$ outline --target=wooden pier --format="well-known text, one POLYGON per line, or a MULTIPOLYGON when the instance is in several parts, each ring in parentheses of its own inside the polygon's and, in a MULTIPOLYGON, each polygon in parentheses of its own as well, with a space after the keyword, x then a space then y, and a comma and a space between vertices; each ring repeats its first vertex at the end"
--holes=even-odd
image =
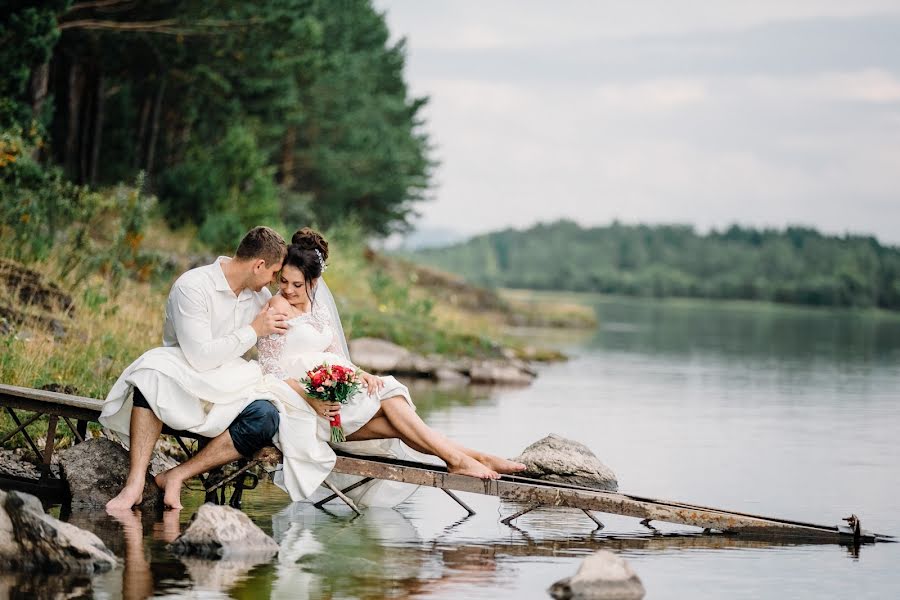
MULTIPOLYGON (((653 521, 700 527, 707 533, 717 532, 744 538, 838 543, 855 542, 893 541, 893 537, 864 531, 855 515, 846 518, 847 525, 823 525, 764 516, 617 492, 604 492, 589 488, 513 476, 504 476, 498 480, 486 480, 449 473, 443 467, 339 452, 335 472, 364 477, 362 481, 341 491, 328 484, 333 494, 317 503, 318 508, 339 497, 354 510, 360 512, 345 493, 368 480, 379 479, 439 488, 470 513, 475 512, 452 492, 466 492, 492 496, 522 504, 523 509, 502 519, 507 525, 520 516, 539 507, 580 509, 601 529, 604 525, 595 513, 606 513, 639 518, 642 524, 652 529, 653 521)), ((0 444, 21 431, 48 474, 53 450, 52 439, 60 419, 71 428, 77 442, 84 441, 87 422, 98 419, 102 405, 101 400, 0 384, 0 404, 18 427, 13 432, 1 433, 0 444), (48 417, 48 433, 42 451, 24 429, 42 415, 48 417), (16 411, 34 413, 31 417, 21 419, 16 411)), ((253 461, 244 461, 233 474, 216 482, 204 480, 209 500, 225 503, 224 487, 229 484, 235 487, 230 504, 239 506, 241 491, 251 488, 243 483, 249 469, 257 463, 278 460, 276 449, 266 449, 253 461)), ((181 437, 197 437, 187 433, 168 430, 187 449, 181 437)), ((0 475, 0 483, 16 484, 0 475)))

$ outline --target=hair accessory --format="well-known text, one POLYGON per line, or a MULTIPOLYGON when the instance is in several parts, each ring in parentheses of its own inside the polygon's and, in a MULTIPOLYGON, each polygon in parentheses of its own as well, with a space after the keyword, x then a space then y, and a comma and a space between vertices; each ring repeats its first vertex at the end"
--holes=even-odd
POLYGON ((315 253, 317 255, 323 274, 327 267, 327 266, 323 257, 319 249, 314 249, 315 253))

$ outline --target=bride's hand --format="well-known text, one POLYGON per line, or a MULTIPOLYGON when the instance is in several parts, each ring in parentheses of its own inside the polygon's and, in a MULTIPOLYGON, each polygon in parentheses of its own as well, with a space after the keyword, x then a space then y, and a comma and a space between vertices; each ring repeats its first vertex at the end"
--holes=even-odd
POLYGON ((339 403, 331 403, 316 399, 312 399, 313 407, 318 416, 328 419, 336 415, 340 412, 341 404, 339 403))
POLYGON ((370 395, 384 388, 384 382, 382 378, 363 371, 359 371, 359 378, 366 387, 370 395))

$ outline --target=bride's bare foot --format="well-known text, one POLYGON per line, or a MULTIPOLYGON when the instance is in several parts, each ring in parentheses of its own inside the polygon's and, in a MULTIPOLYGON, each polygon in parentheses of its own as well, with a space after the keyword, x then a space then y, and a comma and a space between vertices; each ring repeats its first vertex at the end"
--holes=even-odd
POLYGON ((120 493, 106 504, 106 508, 108 512, 113 512, 130 511, 136 505, 142 503, 143 482, 140 482, 140 486, 133 484, 127 484, 120 493))
POLYGON ((164 491, 164 496, 163 501, 165 508, 169 509, 180 510, 183 506, 180 501, 180 494, 183 481, 172 475, 170 469, 155 476, 155 482, 158 487, 164 491))
POLYGON ((448 472, 455 474, 465 475, 485 479, 499 479, 500 475, 495 471, 489 468, 480 462, 468 456, 463 455, 456 464, 452 465, 448 463, 448 472))
POLYGON ((490 469, 492 469, 501 474, 511 474, 520 472, 525 470, 527 465, 489 454, 484 454, 477 459, 490 469))

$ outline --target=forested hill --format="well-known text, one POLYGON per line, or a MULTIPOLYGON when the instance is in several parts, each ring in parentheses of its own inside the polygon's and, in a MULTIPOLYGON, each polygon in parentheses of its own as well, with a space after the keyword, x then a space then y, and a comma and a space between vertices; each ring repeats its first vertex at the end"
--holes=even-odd
POLYGON ((403 230, 429 185, 431 166, 420 111, 426 100, 410 96, 404 78, 405 44, 392 41, 385 19, 368 0, 206 0, 100 1, 50 0, 43 2, 2 2, 0 12, 0 165, 1 223, 16 228, 23 213, 34 217, 48 202, 27 206, 42 195, 59 196, 58 181, 102 187, 135 180, 141 171, 145 188, 156 196, 171 226, 196 225, 201 240, 227 251, 246 229, 257 224, 314 225, 325 228, 353 219, 375 236, 403 230))
POLYGON ((783 231, 750 229, 734 226, 725 231, 700 235, 690 226, 629 226, 618 224, 587 229, 567 220, 549 224, 541 224, 524 231, 508 230, 482 235, 449 247, 423 250, 411 255, 414 260, 462 275, 473 283, 500 287, 601 292, 639 296, 749 299, 824 306, 880 307, 900 311, 900 249, 879 244, 875 238, 858 236, 832 237, 807 228, 789 228, 783 231))

